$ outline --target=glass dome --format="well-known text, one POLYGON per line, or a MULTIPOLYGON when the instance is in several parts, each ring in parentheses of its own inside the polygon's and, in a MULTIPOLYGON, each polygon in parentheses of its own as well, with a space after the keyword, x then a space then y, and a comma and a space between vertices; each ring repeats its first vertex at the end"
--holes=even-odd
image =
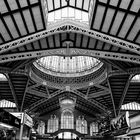
POLYGON ((34 64, 37 68, 46 73, 49 74, 56 76, 67 77, 71 77, 82 76, 93 72, 99 69, 103 64, 102 62, 101 62, 97 59, 93 57, 85 56, 74 56, 70 57, 58 56, 45 56, 47 57, 43 57, 34 62, 34 64))

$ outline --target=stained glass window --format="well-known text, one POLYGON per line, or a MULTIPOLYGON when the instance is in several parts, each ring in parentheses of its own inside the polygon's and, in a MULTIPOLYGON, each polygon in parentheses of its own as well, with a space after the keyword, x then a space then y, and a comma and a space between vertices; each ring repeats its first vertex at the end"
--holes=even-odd
POLYGON ((61 115, 61 129, 74 129, 74 119, 73 112, 70 110, 67 109, 63 111, 61 115))
POLYGON ((48 125, 47 130, 48 133, 53 133, 57 131, 58 131, 58 119, 55 115, 51 115, 51 117, 48 121, 48 125))
POLYGON ((80 115, 76 121, 76 131, 77 131, 83 134, 87 134, 87 122, 84 118, 84 116, 81 117, 80 115))

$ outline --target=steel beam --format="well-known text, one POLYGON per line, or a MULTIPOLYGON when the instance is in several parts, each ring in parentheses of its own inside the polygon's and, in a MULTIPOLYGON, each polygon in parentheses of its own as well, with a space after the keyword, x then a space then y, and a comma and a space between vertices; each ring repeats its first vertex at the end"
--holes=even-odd
POLYGON ((112 90, 109 79, 107 76, 107 82, 109 87, 111 98, 113 106, 114 116, 116 117, 117 116, 116 111, 116 109, 113 96, 112 90))
POLYGON ((30 89, 32 89, 41 85, 43 85, 41 83, 37 83, 33 85, 28 87, 28 91, 30 89))
MULTIPOLYGON (((50 98, 46 98, 46 97, 34 103, 30 106, 29 106, 27 111, 30 112, 35 109, 35 108, 43 103, 48 101, 50 99, 60 94, 66 90, 59 90, 55 92, 50 95, 50 98)), ((45 93, 45 95, 46 95, 46 94, 45 93)))
POLYGON ((85 97, 87 100, 90 90, 91 86, 89 86, 86 93, 85 97))
POLYGON ((23 66, 28 63, 29 63, 29 61, 31 60, 27 59, 23 62, 21 62, 21 63, 14 66, 11 71, 14 72, 12 71, 16 71, 23 66))
POLYGON ((23 70, 21 70, 11 71, 11 68, 4 67, 0 67, 0 73, 6 73, 11 74, 9 73, 13 74, 17 74, 28 75, 28 73, 23 70))
POLYGON ((131 80, 133 76, 134 75, 130 75, 126 83, 121 97, 118 108, 118 116, 120 113, 121 107, 123 103, 128 90, 131 80))
POLYGON ((19 107, 17 98, 13 84, 11 80, 11 79, 7 73, 6 76, 8 80, 9 84, 12 94, 12 95, 14 99, 14 101, 16 105, 17 111, 19 111, 19 107))
MULTIPOLYGON (((140 64, 140 57, 138 55, 136 56, 128 54, 119 53, 107 52, 93 50, 77 49, 71 48, 70 51, 70 55, 75 56, 82 55, 94 57, 106 59, 116 60, 121 61, 130 62, 138 64, 140 64)), ((38 57, 39 59, 39 57, 55 55, 65 56, 66 54, 66 49, 53 49, 49 50, 33 51, 29 52, 21 53, 12 54, 2 55, 0 57, 0 63, 15 61, 20 60, 29 59, 38 57)))
POLYGON ((136 67, 134 68, 127 68, 125 72, 120 70, 116 70, 109 72, 108 76, 110 77, 111 76, 117 75, 130 74, 140 74, 140 67, 136 67))
POLYGON ((21 102, 20 112, 24 111, 23 110, 24 103, 26 95, 27 89, 29 82, 29 76, 28 78, 25 89, 23 96, 22 103, 21 102))
POLYGON ((82 25, 80 25, 74 21, 70 20, 66 20, 59 22, 58 22, 50 26, 48 26, 48 29, 32 35, 13 41, 10 42, 2 45, 0 45, 0 53, 6 52, 7 51, 24 45, 40 39, 56 34, 60 33, 64 33, 69 32, 82 34, 102 41, 116 46, 124 49, 127 50, 134 52, 138 54, 140 54, 140 46, 133 43, 128 42, 111 36, 86 28, 82 25))
POLYGON ((103 86, 99 84, 95 84, 94 86, 104 90, 109 90, 108 87, 103 86))
POLYGON ((93 99, 87 99, 85 98, 85 94, 81 93, 82 92, 75 90, 70 91, 81 97, 82 98, 86 99, 86 100, 98 108, 103 111, 107 114, 107 107, 105 106, 93 99))
POLYGON ((40 97, 48 98, 47 94, 46 94, 42 92, 41 92, 31 89, 28 88, 27 91, 27 93, 40 97))
POLYGON ((50 94, 47 86, 45 86, 46 91, 48 98, 50 98, 50 94))
POLYGON ((101 96, 109 95, 111 93, 109 91, 103 90, 105 91, 101 91, 89 94, 88 97, 88 99, 93 98, 95 98, 101 96))

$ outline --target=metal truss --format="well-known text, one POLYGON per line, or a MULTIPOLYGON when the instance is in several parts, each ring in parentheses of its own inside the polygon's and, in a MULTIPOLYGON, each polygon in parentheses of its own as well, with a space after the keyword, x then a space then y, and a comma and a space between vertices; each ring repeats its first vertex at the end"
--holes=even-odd
MULTIPOLYGON (((120 53, 106 52, 93 50, 77 49, 72 48, 68 51, 70 51, 70 55, 74 56, 75 54, 75 56, 80 55, 90 56, 99 58, 110 59, 114 60, 130 62, 140 64, 140 58, 139 56, 135 56, 133 55, 120 53)), ((68 50, 64 49, 51 49, 53 50, 48 50, 34 51, 22 53, 11 54, 3 55, 0 56, 0 63, 9 62, 19 60, 29 59, 39 57, 54 55, 64 55, 62 56, 66 55, 66 51, 68 50)))
POLYGON ((85 99, 89 102, 94 105, 98 108, 106 113, 107 113, 107 109, 108 110, 106 106, 105 106, 93 99, 87 99, 85 94, 81 93, 82 92, 75 90, 70 91, 81 97, 85 99))
POLYGON ((123 103, 128 90, 131 80, 133 77, 133 75, 130 75, 128 78, 126 83, 121 97, 120 100, 118 108, 118 116, 120 113, 121 107, 123 103))
POLYGON ((132 74, 137 75, 135 74, 140 74, 140 67, 137 67, 133 68, 129 68, 124 71, 118 70, 116 70, 109 72, 108 76, 111 77, 109 76, 119 75, 128 74, 132 74))
POLYGON ((24 92, 21 105, 20 110, 22 113, 23 109, 24 103, 27 91, 27 89, 29 82, 30 78, 28 76, 28 78, 24 92))
MULTIPOLYGON (((31 112, 33 110, 38 106, 45 102, 46 102, 50 99, 62 93, 63 92, 65 91, 63 90, 59 90, 55 92, 50 95, 49 98, 44 98, 40 100, 39 100, 31 105, 30 107, 29 105, 27 112, 31 112)), ((46 93, 46 95, 47 95, 47 94, 46 93)))
POLYGON ((109 88, 112 102, 113 106, 114 116, 117 117, 116 110, 115 102, 114 101, 112 89, 110 83, 109 78, 107 76, 107 81, 109 88))
POLYGON ((28 73, 23 70, 21 70, 11 71, 11 69, 6 67, 0 67, 0 73, 8 73, 9 75, 9 73, 13 74, 17 74, 28 75, 28 73))
POLYGON ((27 91, 27 93, 40 97, 48 98, 47 94, 41 92, 28 88, 27 91))
POLYGON ((6 76, 8 80, 9 86, 11 90, 12 95, 14 99, 16 106, 18 112, 19 110, 19 106, 17 97, 15 91, 12 81, 8 74, 6 74, 6 76))
POLYGON ((13 41, 9 42, 11 43, 5 43, 7 44, 0 45, 0 53, 2 53, 9 50, 19 47, 32 42, 46 37, 49 36, 59 33, 71 32, 76 33, 82 34, 102 41, 105 42, 109 43, 118 47, 120 47, 127 50, 134 52, 138 54, 140 54, 140 46, 123 40, 107 35, 93 30, 91 30, 71 20, 67 20, 62 22, 53 24, 53 26, 47 27, 48 29, 43 31, 26 37, 13 41))
POLYGON ((95 93, 90 93, 87 98, 88 98, 88 99, 97 97, 102 96, 109 95, 111 93, 107 90, 102 90, 104 91, 100 91, 95 93))

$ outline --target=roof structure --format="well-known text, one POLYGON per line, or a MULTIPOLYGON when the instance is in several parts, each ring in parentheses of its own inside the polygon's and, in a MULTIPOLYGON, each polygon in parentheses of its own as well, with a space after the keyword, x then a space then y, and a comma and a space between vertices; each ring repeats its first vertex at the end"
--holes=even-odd
POLYGON ((140 103, 140 81, 130 81, 135 75, 140 74, 140 0, 59 0, 0 0, 0 74, 4 74, 8 80, 0 80, 0 98, 1 100, 5 99, 15 103, 18 111, 27 111, 31 114, 36 114, 38 117, 55 110, 60 109, 59 98, 76 98, 75 108, 96 118, 103 117, 110 115, 113 117, 119 115, 122 105, 128 103, 133 102, 140 103), (96 58, 102 62, 103 64, 101 68, 89 74, 76 77, 60 77, 49 74, 45 74, 34 67, 33 63, 46 56, 60 56, 64 57, 87 56, 96 58), (69 9, 74 9, 74 11, 88 14, 88 24, 84 23, 76 14, 72 17, 67 12, 68 17, 64 17, 60 11, 69 9), (48 15, 54 12, 58 15, 58 19, 49 25, 48 15))

